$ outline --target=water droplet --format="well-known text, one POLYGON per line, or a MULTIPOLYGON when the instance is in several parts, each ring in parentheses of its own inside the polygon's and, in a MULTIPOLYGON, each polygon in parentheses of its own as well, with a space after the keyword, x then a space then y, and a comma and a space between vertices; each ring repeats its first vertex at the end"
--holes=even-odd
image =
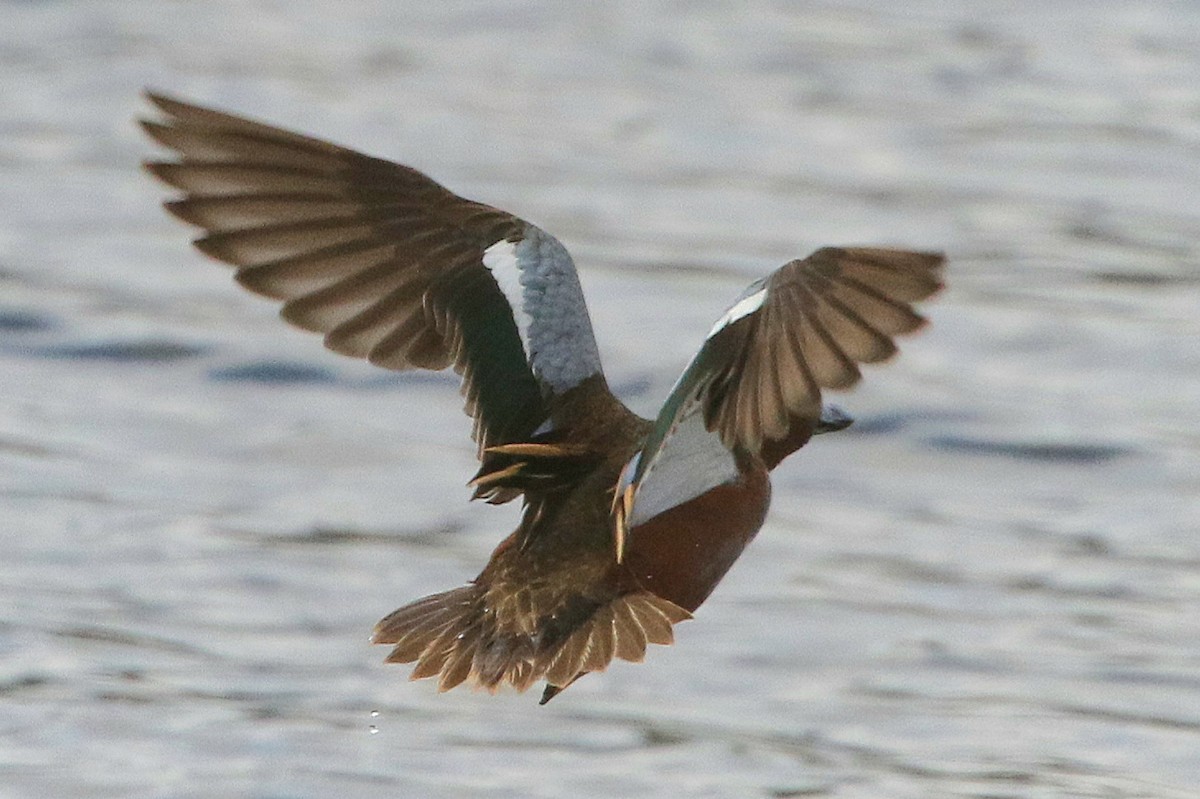
POLYGON ((376 710, 372 710, 370 714, 372 718, 378 718, 380 715, 380 711, 376 710))
POLYGON ((379 733, 379 729, 376 725, 372 724, 369 728, 369 732, 371 735, 375 735, 379 733))

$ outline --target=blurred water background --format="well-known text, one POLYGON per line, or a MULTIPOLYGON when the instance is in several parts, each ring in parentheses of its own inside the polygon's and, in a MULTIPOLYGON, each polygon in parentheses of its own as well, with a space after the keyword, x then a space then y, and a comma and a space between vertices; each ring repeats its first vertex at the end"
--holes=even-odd
POLYGON ((0 797, 885 797, 1198 797, 1200 792, 1200 4, 1183 0, 746 1, 569 3, 0 0, 0 797), (756 543, 673 646, 583 681, 544 709, 532 695, 437 694, 367 644, 372 623, 403 602, 473 577, 517 512, 466 503, 474 453, 452 375, 391 375, 322 351, 318 338, 289 329, 186 244, 189 233, 157 208, 163 194, 137 167, 152 150, 134 127, 143 85, 251 115, 420 167, 458 192, 516 212, 558 235, 578 261, 610 380, 636 411, 651 415, 715 318, 749 280, 823 244, 875 243, 947 250, 950 288, 929 310, 935 324, 843 403, 860 421, 850 432, 818 440, 777 472, 773 513, 756 543))

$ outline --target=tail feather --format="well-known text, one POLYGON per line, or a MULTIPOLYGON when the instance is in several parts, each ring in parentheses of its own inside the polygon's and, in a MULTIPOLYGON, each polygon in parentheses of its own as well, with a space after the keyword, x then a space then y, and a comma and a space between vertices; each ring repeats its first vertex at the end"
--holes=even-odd
POLYGON ((642 623, 627 602, 613 605, 613 622, 615 631, 616 647, 615 653, 618 658, 632 662, 640 662, 644 659, 646 647, 649 640, 642 623))
POLYGON ((438 677, 438 691, 446 691, 465 683, 494 692, 507 683, 522 692, 541 678, 549 683, 548 690, 555 694, 586 672, 605 670, 614 658, 640 663, 650 643, 667 645, 673 642, 672 625, 692 617, 689 611, 646 591, 616 597, 581 619, 571 630, 526 629, 537 624, 531 621, 509 630, 498 630, 496 608, 488 609, 486 586, 472 584, 415 601, 387 616, 376 627, 372 642, 394 646, 386 662, 415 664, 410 679, 438 677))
POLYGON ((476 627, 465 633, 458 647, 449 657, 443 667, 438 684, 438 692, 444 692, 450 690, 467 680, 471 676, 474 660, 474 656, 480 637, 480 629, 476 627))
POLYGON ((473 622, 471 618, 464 614, 437 628, 438 632, 420 655, 411 675, 412 681, 441 674, 451 657, 456 654, 465 634, 473 622))
POLYGON ((469 617, 473 608, 481 597, 471 590, 474 585, 461 588, 424 598, 393 612, 378 623, 372 639, 374 643, 392 644, 394 647, 386 662, 407 663, 423 658, 427 652, 436 651, 434 645, 442 636, 445 631, 461 619, 469 617))
POLYGON ((672 627, 676 623, 693 618, 689 612, 667 600, 644 591, 622 596, 597 611, 588 622, 581 626, 550 656, 545 665, 545 679, 552 686, 564 688, 584 673, 605 670, 614 657, 638 663, 645 657, 647 643, 670 645, 674 641, 672 627))
POLYGON ((414 674, 422 672, 421 676, 430 676, 439 672, 453 650, 455 636, 470 629, 471 620, 477 616, 476 608, 482 608, 483 592, 476 584, 429 596, 398 609, 376 624, 372 642, 378 644, 389 644, 394 646, 386 661, 392 663, 418 662, 414 674), (438 668, 427 674, 423 674, 440 658, 438 668), (446 633, 451 630, 455 631, 448 641, 446 633))

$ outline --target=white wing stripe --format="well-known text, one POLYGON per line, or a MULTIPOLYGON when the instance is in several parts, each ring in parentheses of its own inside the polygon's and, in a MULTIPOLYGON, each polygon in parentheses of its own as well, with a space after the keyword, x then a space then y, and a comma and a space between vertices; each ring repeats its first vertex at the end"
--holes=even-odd
POLYGON ((756 311, 763 305, 767 294, 767 287, 763 286, 762 288, 738 301, 727 310, 717 321, 709 332, 707 338, 711 338, 727 326, 756 311))
POLYGON ((515 243, 505 240, 501 240, 489 246, 484 252, 482 262, 492 275, 511 307, 527 362, 531 362, 530 331, 533 321, 531 314, 525 308, 524 293, 521 282, 522 268, 519 261, 518 248, 524 241, 515 243))

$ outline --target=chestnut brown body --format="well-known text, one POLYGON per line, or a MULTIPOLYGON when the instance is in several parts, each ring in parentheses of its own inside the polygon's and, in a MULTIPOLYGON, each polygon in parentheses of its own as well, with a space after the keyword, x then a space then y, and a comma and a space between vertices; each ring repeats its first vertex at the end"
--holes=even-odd
POLYGON ((747 458, 746 469, 736 480, 713 488, 698 497, 666 511, 631 530, 623 562, 628 578, 636 585, 693 612, 705 601, 762 526, 769 506, 771 491, 767 470, 762 462, 747 458))

